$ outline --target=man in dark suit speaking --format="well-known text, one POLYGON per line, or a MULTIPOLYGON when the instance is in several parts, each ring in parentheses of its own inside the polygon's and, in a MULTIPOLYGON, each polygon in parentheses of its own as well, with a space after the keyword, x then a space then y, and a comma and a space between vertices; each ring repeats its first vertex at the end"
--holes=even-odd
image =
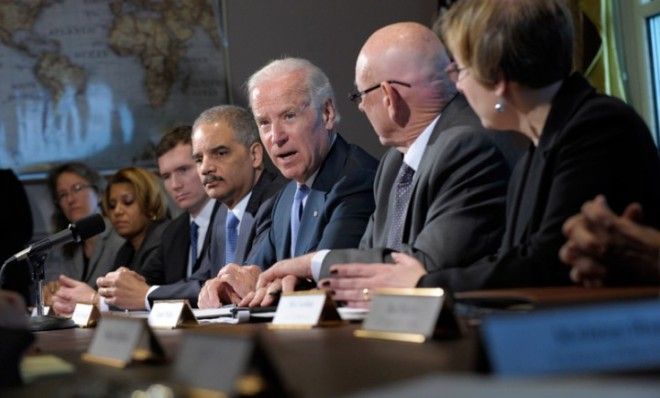
POLYGON ((375 185, 376 208, 358 249, 322 251, 279 263, 260 276, 257 291, 249 304, 270 304, 271 298, 266 291, 280 288, 279 283, 271 283, 284 277, 285 291, 294 284, 289 282, 292 277, 322 279, 332 273, 333 277, 322 281, 321 285, 333 289, 336 299, 352 305, 364 305, 369 299, 369 287, 415 287, 420 277, 427 272, 466 265, 497 248, 503 231, 506 188, 511 168, 500 147, 504 147, 503 137, 484 131, 477 117, 447 77, 445 70, 450 63, 444 47, 435 34, 425 27, 415 23, 397 23, 378 30, 365 43, 356 61, 355 80, 357 91, 350 96, 370 121, 381 143, 390 148, 380 162, 375 185), (403 266, 396 264, 394 252, 405 252, 415 255, 425 266, 411 272, 399 273, 403 266))
MULTIPOLYGON (((271 62, 251 76, 247 84, 249 100, 259 131, 261 139, 272 161, 284 176, 292 180, 275 199, 270 230, 246 262, 264 269, 280 260, 304 254, 317 249, 332 249, 356 247, 374 208, 372 188, 377 161, 359 147, 347 143, 336 131, 336 125, 339 120, 332 88, 326 75, 317 67, 305 59, 287 58, 271 62)), ((207 282, 199 296, 199 307, 215 307, 221 304, 220 296, 229 296, 235 302, 253 290, 260 268, 231 266, 214 280, 207 282)))

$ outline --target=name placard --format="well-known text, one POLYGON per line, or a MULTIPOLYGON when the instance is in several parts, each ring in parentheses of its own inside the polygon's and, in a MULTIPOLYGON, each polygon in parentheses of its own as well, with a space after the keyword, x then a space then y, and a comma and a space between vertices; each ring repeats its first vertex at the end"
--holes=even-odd
POLYGON ((247 371, 256 349, 256 340, 250 335, 227 334, 193 331, 184 334, 174 368, 174 377, 177 382, 194 389, 221 391, 228 396, 238 395, 239 381, 243 375, 247 371))
POLYGON ((197 325, 198 323, 189 305, 187 300, 167 300, 165 301, 155 301, 148 318, 149 325, 153 328, 160 328, 173 329, 178 327, 193 326, 197 325))
POLYGON ((71 318, 77 326, 82 327, 80 328, 94 327, 100 317, 100 313, 97 307, 91 304, 77 303, 71 318))
POLYGON ((315 326, 327 326, 340 324, 342 321, 338 313, 334 302, 327 291, 318 289, 313 290, 293 292, 282 295, 280 299, 270 328, 311 328, 315 326))
POLYGON ((124 367, 133 361, 162 360, 165 356, 164 351, 149 326, 146 319, 106 315, 101 319, 88 351, 81 356, 84 360, 116 367, 124 367))
POLYGON ((433 337, 442 335, 447 337, 457 335, 459 331, 457 323, 449 305, 450 301, 445 291, 440 288, 389 288, 374 290, 370 311, 365 320, 362 329, 354 331, 355 336, 361 337, 378 338, 421 343, 433 337))
POLYGON ((660 367, 660 299, 626 303, 593 305, 540 311, 532 313, 515 315, 495 315, 483 320, 482 331, 486 350, 493 372, 504 375, 525 375, 591 371, 628 370, 660 367))

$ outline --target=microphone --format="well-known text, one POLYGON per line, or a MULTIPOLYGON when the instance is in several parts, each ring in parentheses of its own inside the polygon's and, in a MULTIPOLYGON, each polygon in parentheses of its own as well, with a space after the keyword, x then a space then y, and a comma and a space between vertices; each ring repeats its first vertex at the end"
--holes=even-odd
POLYGON ((71 242, 75 242, 79 243, 104 231, 105 229, 105 223, 103 217, 99 214, 95 214, 79 220, 75 223, 69 224, 68 228, 54 234, 34 243, 23 250, 17 253, 5 261, 5 264, 15 261, 25 260, 29 255, 47 250, 55 246, 71 242))

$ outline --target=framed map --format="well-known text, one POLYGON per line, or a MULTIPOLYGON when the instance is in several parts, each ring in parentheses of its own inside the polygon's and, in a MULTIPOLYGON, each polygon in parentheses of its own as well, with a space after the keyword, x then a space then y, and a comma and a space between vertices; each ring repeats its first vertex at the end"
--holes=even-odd
POLYGON ((220 25, 222 20, 218 1, 212 0, 38 0, 8 1, 0 0, 0 158, 0 168, 10 167, 22 174, 47 171, 52 164, 73 159, 85 161, 100 169, 112 169, 138 163, 154 164, 150 152, 164 131, 178 124, 191 124, 201 111, 211 106, 227 102, 227 85, 225 69, 226 41, 220 25))

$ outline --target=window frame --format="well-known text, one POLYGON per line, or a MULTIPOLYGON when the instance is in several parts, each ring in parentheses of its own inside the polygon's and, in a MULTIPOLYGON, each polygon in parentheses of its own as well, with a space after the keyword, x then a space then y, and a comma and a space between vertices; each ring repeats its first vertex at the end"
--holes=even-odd
MULTIPOLYGON (((648 125, 656 144, 660 144, 659 124, 656 118, 660 118, 660 114, 655 114, 656 100, 660 110, 660 93, 655 93, 652 71, 652 61, 650 55, 650 38, 648 34, 648 17, 660 16, 660 0, 615 0, 614 12, 616 13, 615 19, 620 21, 620 30, 617 34, 617 38, 620 44, 618 48, 623 61, 621 65, 622 78, 627 90, 630 104, 637 110, 648 125)), ((660 62, 656 67, 660 73, 660 62)), ((660 36, 658 44, 660 48, 660 36)))

